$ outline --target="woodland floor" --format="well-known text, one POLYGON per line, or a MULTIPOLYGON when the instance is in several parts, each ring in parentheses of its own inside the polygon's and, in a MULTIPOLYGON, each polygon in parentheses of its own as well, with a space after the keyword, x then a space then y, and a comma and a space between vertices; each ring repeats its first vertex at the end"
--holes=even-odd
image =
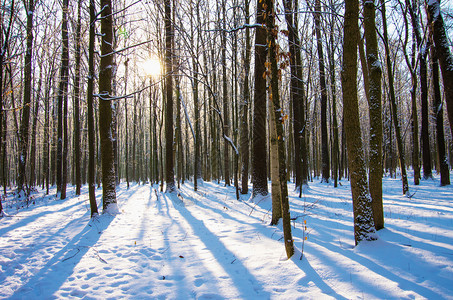
MULTIPOLYGON (((311 182, 301 199, 294 191, 294 184, 289 184, 294 239, 298 250, 291 260, 286 260, 281 227, 270 226, 270 196, 252 202, 249 195, 241 195, 241 201, 235 200, 234 188, 205 181, 198 192, 194 192, 191 183, 187 183, 175 194, 160 193, 157 186, 133 184, 128 190, 123 182, 118 188, 117 194, 120 213, 116 215, 104 214, 90 221, 87 187, 83 188, 81 196, 75 196, 71 186, 66 200, 56 200, 54 196, 44 196, 39 190, 28 208, 11 194, 3 203, 9 216, 0 218, 0 298, 23 299, 83 298, 88 299, 294 299, 372 299, 376 298, 429 299, 453 299, 453 186, 439 187, 439 179, 422 181, 420 186, 410 186, 411 199, 402 195, 400 179, 384 178, 384 204, 386 228, 378 232, 379 240, 354 247, 351 198, 349 182, 341 180, 341 186, 333 189, 333 184, 311 182), (301 253, 305 235, 302 258, 301 253)), ((99 203, 102 189, 96 191, 99 203)))

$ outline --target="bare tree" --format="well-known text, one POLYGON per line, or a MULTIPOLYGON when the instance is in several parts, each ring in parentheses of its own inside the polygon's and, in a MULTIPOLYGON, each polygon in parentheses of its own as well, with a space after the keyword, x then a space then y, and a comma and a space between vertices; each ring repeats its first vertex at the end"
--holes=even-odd
POLYGON ((327 119, 327 95, 325 69, 323 49, 321 31, 321 4, 320 0, 316 0, 313 14, 314 16, 316 39, 317 50, 318 54, 318 65, 319 77, 321 100, 321 144, 322 174, 322 182, 329 182, 330 176, 330 166, 329 149, 328 142, 327 119))
POLYGON ((78 0, 77 9, 77 17, 75 45, 75 63, 74 86, 74 92, 73 96, 74 110, 73 112, 74 116, 74 157, 75 175, 76 191, 76 195, 80 195, 82 182, 81 181, 81 160, 80 127, 80 107, 79 103, 80 99, 80 81, 81 59, 81 18, 82 0, 78 0))
MULTIPOLYGON (((251 50, 250 29, 246 26, 245 33, 245 42, 244 65, 244 75, 243 98, 240 109, 241 111, 241 148, 240 146, 241 154, 241 173, 242 177, 241 179, 242 183, 241 192, 243 194, 248 194, 249 156, 249 141, 248 118, 250 101, 249 80, 250 70, 251 50)), ((250 15, 249 8, 250 0, 245 0, 244 9, 245 16, 245 20, 246 24, 250 24, 250 15)))
POLYGON ((427 14, 431 30, 432 30, 433 40, 438 58, 442 74, 444 90, 446 98, 446 101, 451 133, 453 136, 453 55, 451 54, 443 18, 440 9, 440 1, 438 0, 426 1, 427 14))
POLYGON ((112 96, 113 60, 114 53, 113 44, 113 10, 111 0, 101 0, 101 9, 100 13, 101 23, 101 32, 102 36, 101 43, 101 55, 99 77, 99 134, 101 155, 102 177, 103 199, 103 212, 113 212, 117 211, 116 198, 116 182, 114 161, 113 140, 113 131, 112 100, 115 100, 112 96))
POLYGON ((17 184, 18 192, 24 191, 24 186, 26 183, 26 167, 29 132, 30 106, 32 93, 31 83, 32 85, 32 63, 33 41, 33 18, 35 7, 34 1, 32 0, 24 1, 25 10, 27 15, 26 32, 26 48, 24 64, 24 78, 23 101, 23 105, 21 122, 18 139, 19 151, 18 173, 17 184))
POLYGON ((94 106, 93 101, 95 70, 94 52, 95 42, 95 23, 96 19, 95 4, 95 0, 90 0, 89 5, 90 22, 89 29, 88 61, 88 71, 87 94, 87 106, 88 140, 88 179, 89 197, 91 213, 91 217, 98 215, 98 210, 95 195, 95 139, 94 116, 94 106))
POLYGON ((397 145, 398 156, 400 164, 402 185, 402 190, 403 194, 408 193, 409 189, 407 178, 405 158, 400 124, 398 116, 398 112, 394 88, 394 81, 392 63, 390 56, 389 42, 388 38, 387 21, 386 16, 385 1, 381 0, 381 7, 383 30, 383 39, 386 56, 386 61, 388 81, 390 103, 391 107, 392 118, 395 130, 397 145))
POLYGON ((165 26, 165 83, 166 102, 165 133, 165 171, 166 191, 171 192, 175 191, 174 174, 173 147, 173 100, 172 67, 172 39, 174 35, 174 31, 172 26, 171 13, 171 0, 164 0, 165 12, 164 20, 165 26))
POLYGON ((436 136, 438 155, 437 154, 440 171, 440 186, 450 185, 450 178, 448 162, 448 157, 445 148, 444 129, 442 99, 440 88, 439 75, 439 71, 438 58, 436 50, 432 44, 431 49, 431 65, 433 84, 433 100, 434 98, 433 109, 434 113, 436 122, 436 136))
POLYGON ((363 0, 364 25, 366 42, 366 52, 367 68, 364 72, 368 72, 369 86, 369 103, 370 125, 370 148, 369 171, 369 185, 372 204, 375 227, 378 230, 384 228, 384 220, 382 196, 382 128, 381 89, 381 76, 382 72, 378 54, 378 47, 375 20, 375 5, 374 0, 363 0))
POLYGON ((353 202, 354 218, 354 233, 356 245, 364 240, 372 240, 376 239, 371 203, 371 198, 369 194, 363 151, 363 146, 359 118, 357 88, 357 77, 358 13, 358 1, 354 0, 345 0, 343 56, 342 83, 344 122, 344 128, 346 136, 347 152, 353 202))
MULTIPOLYGON (((267 55, 266 44, 266 29, 262 26, 256 28, 255 41, 255 73, 253 115, 252 140, 252 179, 253 187, 252 196, 264 195, 268 194, 267 172, 266 119, 266 71, 265 64, 267 55)), ((256 24, 265 24, 265 10, 263 7, 266 3, 261 0, 257 0, 256 5, 257 12, 256 19, 256 24)))
POLYGON ((288 259, 294 254, 294 244, 291 230, 290 211, 288 195, 286 166, 285 143, 283 127, 284 117, 280 103, 279 90, 279 80, 280 74, 277 63, 277 59, 279 51, 279 47, 276 42, 278 35, 278 30, 276 30, 275 22, 276 14, 274 6, 274 0, 267 0, 265 10, 266 16, 267 35, 269 50, 270 73, 271 91, 269 94, 269 101, 272 102, 272 110, 269 114, 273 114, 274 133, 277 140, 278 156, 278 169, 281 201, 280 206, 283 224, 283 230, 286 252, 288 259))

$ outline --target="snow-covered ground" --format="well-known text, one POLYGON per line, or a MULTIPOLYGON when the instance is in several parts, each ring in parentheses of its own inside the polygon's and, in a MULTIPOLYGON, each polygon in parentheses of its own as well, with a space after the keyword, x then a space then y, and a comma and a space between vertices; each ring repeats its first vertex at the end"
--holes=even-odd
MULTIPOLYGON (((422 181, 420 186, 411 186, 411 199, 401 195, 401 183, 399 179, 384 178, 384 203, 386 228, 378 232, 379 240, 354 247, 351 200, 349 182, 343 181, 341 186, 334 188, 332 184, 311 183, 302 198, 297 198, 293 185, 289 184, 294 239, 298 250, 291 260, 286 260, 281 227, 270 226, 270 196, 251 203, 249 195, 242 195, 241 201, 235 200, 234 188, 205 181, 198 192, 194 192, 191 184, 186 184, 175 194, 160 193, 157 186, 133 185, 127 190, 123 183, 118 187, 118 204, 121 212, 116 215, 102 215, 90 221, 87 188, 83 189, 82 196, 76 197, 71 187, 68 200, 56 200, 54 196, 43 197, 39 191, 30 207, 17 209, 20 203, 10 197, 3 203, 9 216, 0 219, 0 298, 23 299, 83 298, 88 299, 297 299, 369 299, 378 298, 453 299, 453 186, 439 187, 439 179, 422 181), (300 260, 304 236, 303 259, 300 260)), ((100 188, 97 192, 99 203, 101 192, 100 188)))

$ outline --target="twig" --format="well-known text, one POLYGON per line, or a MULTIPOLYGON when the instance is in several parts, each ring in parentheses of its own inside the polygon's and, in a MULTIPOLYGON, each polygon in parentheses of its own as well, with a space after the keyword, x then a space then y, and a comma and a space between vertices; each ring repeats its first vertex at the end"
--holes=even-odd
POLYGON ((68 260, 74 257, 80 252, 80 248, 76 248, 77 252, 71 256, 66 258, 62 260, 63 262, 68 260))

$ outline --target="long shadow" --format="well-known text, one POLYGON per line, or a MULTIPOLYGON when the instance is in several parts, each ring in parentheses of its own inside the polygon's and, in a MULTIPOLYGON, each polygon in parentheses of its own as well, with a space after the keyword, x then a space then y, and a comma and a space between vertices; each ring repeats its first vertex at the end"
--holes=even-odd
MULTIPOLYGON (((229 213, 227 213, 222 209, 209 206, 203 203, 203 202, 196 199, 191 195, 190 195, 186 193, 183 195, 185 196, 184 200, 188 200, 195 203, 199 207, 213 212, 218 214, 224 219, 228 219, 233 221, 239 223, 254 227, 255 229, 260 230, 264 227, 262 227, 262 222, 258 223, 248 223, 244 221, 241 221, 236 218, 232 217, 229 213)), ((235 210, 235 212, 242 214, 248 217, 248 214, 247 214, 240 210, 235 210)), ((226 208, 229 205, 221 203, 223 204, 226 208)), ((217 198, 214 198, 214 202, 215 201, 220 204, 220 202, 219 202, 215 200, 217 198)), ((213 200, 213 198, 209 199, 213 200)), ((259 219, 256 220, 259 221, 259 219)))
POLYGON ((146 223, 148 220, 146 219, 150 216, 148 215, 146 215, 147 210, 151 207, 153 195, 153 188, 151 185, 148 190, 149 194, 148 199, 148 201, 145 206, 145 211, 141 212, 141 216, 140 214, 141 219, 141 223, 139 227, 140 230, 139 231, 137 238, 138 240, 142 240, 144 238, 144 234, 146 230, 146 223))
MULTIPOLYGON (((102 215, 96 220, 90 220, 84 228, 76 235, 59 251, 32 277, 12 295, 10 299, 48 299, 52 298, 54 293, 59 290, 62 285, 73 272, 75 266, 80 262, 83 257, 100 238, 100 233, 106 229, 115 217, 108 215, 102 215)), ((94 279, 92 284, 96 284, 94 279)), ((83 217, 85 219, 86 213, 83 217)))
MULTIPOLYGON (((333 253, 336 253, 358 263, 359 264, 387 279, 396 283, 404 290, 411 290, 423 297, 425 297, 428 299, 436 299, 440 297, 440 295, 429 289, 423 286, 403 278, 394 273, 378 264, 363 256, 352 251, 339 249, 338 247, 331 244, 332 243, 324 242, 318 240, 316 243, 318 247, 322 247, 333 253)), ((391 255, 395 255, 401 252, 402 246, 398 246, 393 244, 388 243, 389 246, 394 248, 388 251, 391 255)), ((377 291, 381 290, 378 286, 374 286, 368 281, 362 280, 361 286, 367 285, 371 288, 373 288, 377 291)))
POLYGON ((329 295, 337 299, 348 299, 343 296, 339 294, 328 285, 321 277, 316 270, 315 270, 307 259, 301 260, 303 261, 297 260, 301 253, 297 251, 294 255, 294 258, 292 259, 299 268, 307 274, 304 277, 298 281, 298 284, 302 286, 309 286, 309 282, 312 281, 324 294, 329 295))
MULTIPOLYGON (((218 259, 217 261, 228 274, 233 282, 235 287, 241 292, 243 297, 247 295, 253 294, 261 298, 269 298, 270 294, 264 291, 263 286, 257 287, 252 287, 249 285, 257 285, 258 281, 255 276, 250 273, 248 269, 244 266, 240 260, 236 260, 233 265, 230 259, 218 259), (253 278, 249 281, 244 279, 246 278, 253 278)), ((209 249, 215 249, 231 258, 235 256, 231 251, 227 249, 217 236, 212 233, 204 224, 203 221, 199 220, 193 216, 190 212, 184 205, 177 204, 173 205, 192 227, 194 232, 206 246, 209 249)), ((169 201, 176 202, 181 200, 178 199, 174 199, 173 195, 167 195, 169 201)), ((217 256, 214 252, 214 257, 222 257, 218 252, 217 256)))
MULTIPOLYGON (((82 204, 79 202, 77 202, 73 204, 68 206, 65 206, 60 209, 56 211, 52 210, 44 211, 40 213, 36 214, 33 214, 27 217, 23 218, 17 215, 16 215, 12 218, 20 218, 20 221, 15 223, 11 225, 0 229, 0 236, 2 236, 9 231, 13 230, 20 227, 25 226, 30 223, 41 217, 58 212, 63 212, 82 204)), ((62 202, 56 202, 55 205, 60 204, 62 204, 62 202)))
MULTIPOLYGON (((430 239, 427 237, 423 237, 412 234, 427 242, 420 241, 416 241, 405 236, 398 232, 398 231, 402 231, 406 230, 407 233, 413 235, 411 234, 415 232, 420 234, 423 232, 408 229, 404 228, 397 231, 389 228, 385 228, 379 232, 386 237, 386 240, 390 239, 396 243, 400 241, 401 245, 405 245, 411 247, 422 249, 432 252, 440 256, 443 255, 453 255, 453 251, 451 249, 443 247, 438 245, 434 245, 429 243, 430 239)), ((448 244, 447 238, 443 238, 440 242, 446 244, 448 244)), ((392 225, 392 227, 398 227, 393 225, 392 225)))

